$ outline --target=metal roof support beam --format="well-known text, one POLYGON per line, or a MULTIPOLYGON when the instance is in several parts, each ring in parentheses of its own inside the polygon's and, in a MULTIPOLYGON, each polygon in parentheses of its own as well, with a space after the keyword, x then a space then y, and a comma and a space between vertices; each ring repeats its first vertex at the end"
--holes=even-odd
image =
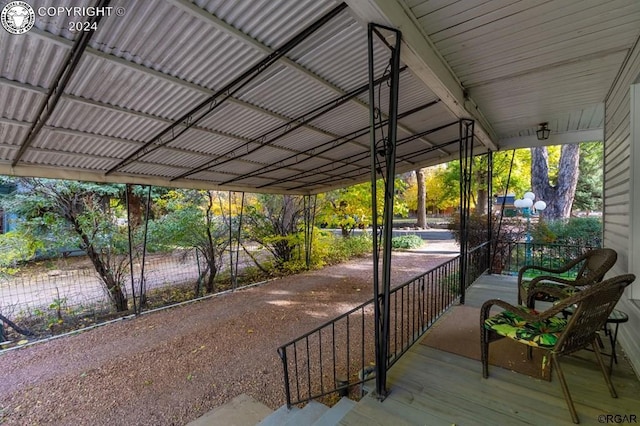
POLYGON ((405 10, 406 6, 404 1, 398 0, 346 0, 351 10, 364 22, 375 22, 397 28, 403 32, 403 38, 402 61, 442 100, 456 117, 468 119, 472 118, 478 120, 482 126, 475 126, 476 135, 481 142, 491 150, 498 150, 495 142, 497 138, 489 123, 483 116, 472 100, 468 98, 460 82, 428 37, 414 20, 410 11, 405 10))
MULTIPOLYGON (((291 180, 295 177, 307 177, 316 176, 322 174, 328 174, 349 166, 353 163, 363 160, 369 157, 370 153, 366 152, 357 155, 353 157, 349 158, 349 163, 337 166, 330 163, 331 170, 327 171, 319 169, 315 169, 311 171, 300 172, 298 175, 290 176, 285 179, 280 179, 272 183, 261 185, 256 188, 259 189, 275 184, 281 183, 287 180, 291 180)), ((398 161, 408 161, 407 157, 411 158, 418 155, 438 150, 442 150, 445 147, 458 142, 458 139, 418 150, 405 155, 398 161)), ((396 148, 412 141, 419 137, 427 135, 452 126, 459 123, 457 122, 447 124, 400 140, 396 144, 396 148)), ((369 127, 364 131, 359 131, 358 137, 368 133, 369 127)), ((327 179, 316 181, 315 183, 322 183, 327 182, 327 179)), ((302 185, 291 189, 299 189, 307 185, 302 185)), ((381 125, 385 125, 389 122, 385 120, 381 125)), ((368 172, 359 174, 359 176, 370 173, 368 172)), ((341 174, 338 176, 343 179, 344 175, 341 174)), ((333 179, 333 176, 329 176, 328 179, 333 179)), ((296 163, 299 164, 301 160, 296 163)))
MULTIPOLYGON (((456 138, 455 140, 451 141, 441 144, 436 147, 432 147, 420 150, 407 155, 406 156, 412 157, 412 156, 430 152, 447 146, 457 144, 459 143, 459 139, 456 138)), ((317 180, 312 183, 314 184, 326 184, 327 182, 331 182, 334 178, 331 176, 324 179, 317 180)), ((369 174, 369 170, 365 172, 359 172, 356 174, 349 176, 355 180, 364 175, 369 174)), ((308 185, 306 184, 290 188, 291 191, 299 190, 306 187, 308 185)), ((323 174, 323 172, 319 172, 309 175, 314 176, 319 174, 323 174)), ((404 157, 401 157, 399 161, 402 161, 404 157)), ((339 177, 344 178, 344 174, 339 177)), ((397 143, 396 146, 400 146, 397 143)))
MULTIPOLYGON (((90 55, 100 59, 103 59, 137 72, 141 72, 151 76, 183 87, 206 95, 211 96, 213 92, 208 89, 186 81, 174 76, 163 74, 158 71, 113 55, 102 52, 91 47, 87 47, 85 51, 85 56, 90 55)), ((105 108, 117 110, 135 115, 143 116, 147 116, 156 120, 165 122, 169 125, 173 124, 175 120, 171 120, 146 114, 120 107, 102 104, 93 100, 85 99, 70 95, 63 95, 63 99, 68 98, 78 102, 84 102, 105 108)), ((291 117, 285 116, 234 97, 230 97, 226 100, 231 103, 283 121, 290 121, 291 117)), ((71 48, 70 43, 60 37, 34 29, 32 34, 49 42, 55 43, 64 47, 71 48)), ((247 142, 247 139, 239 136, 227 134, 210 129, 197 126, 192 128, 247 142)), ((307 129, 323 134, 331 136, 335 136, 313 126, 305 125, 307 129)), ((409 133, 414 133, 409 129, 402 129, 409 133)), ((7 81, 0 78, 0 83, 6 83, 7 81)), ((21 83, 11 82, 9 84, 19 84, 21 83)), ((339 91, 340 95, 346 92, 339 91)), ((422 141, 426 143, 429 141, 422 141)))
POLYGON ((266 132, 252 139, 248 142, 222 155, 217 159, 208 162, 202 165, 174 178, 174 180, 183 178, 208 169, 215 166, 218 166, 254 153, 261 148, 271 144, 279 139, 329 112, 350 100, 350 99, 363 93, 368 90, 368 85, 364 85, 348 93, 326 103, 305 114, 266 132), (232 156, 236 151, 242 152, 242 155, 232 156), (267 141, 268 136, 275 133, 276 135, 267 141), (252 144, 256 144, 260 146, 252 148, 248 148, 252 144))
POLYGON ((469 251, 469 229, 471 197, 472 196, 471 189, 473 157, 474 135, 474 120, 461 119, 459 128, 460 134, 459 156, 460 166, 460 176, 459 180, 460 188, 460 270, 459 274, 460 292, 460 303, 464 305, 465 299, 465 291, 468 279, 469 251))
MULTIPOLYGON (((92 36, 95 31, 83 31, 80 35, 69 52, 63 67, 59 69, 53 84, 42 103, 31 127, 29 132, 22 143, 12 162, 12 168, 17 165, 26 151, 38 135, 40 131, 52 114, 69 81, 73 75, 92 36)), ((89 18, 88 23, 90 27, 95 23, 97 25, 102 18, 102 14, 97 14, 89 18)), ((95 9, 102 9, 108 6, 110 0, 97 0, 95 9)))
POLYGON ((214 111, 223 103, 267 69, 292 49, 306 39, 345 9, 347 4, 342 3, 330 11, 265 58, 196 106, 158 134, 106 173, 109 174, 137 160, 143 156, 174 140, 214 111))
MULTIPOLYGON (((161 117, 108 104, 67 94, 62 94, 61 99, 67 100, 89 106, 103 109, 107 111, 118 111, 133 116, 152 120, 166 124, 171 124, 173 121, 161 117)), ((219 136, 240 141, 241 142, 248 143, 254 140, 248 138, 199 126, 194 126, 193 129, 219 136)), ((24 83, 20 83, 8 80, 0 77, 0 86, 6 85, 26 91, 43 94, 44 90, 24 83)), ((59 127, 45 126, 42 128, 57 133, 63 133, 76 136, 87 137, 91 136, 91 134, 76 130, 59 127)), ((128 144, 139 146, 142 142, 108 136, 100 135, 100 139, 106 139, 128 144)), ((24 127, 29 127, 28 123, 0 118, 0 123, 24 127)), ((192 151, 174 146, 165 146, 164 149, 182 153, 194 153, 192 151)), ((292 152, 294 157, 302 152, 286 147, 278 147, 282 150, 292 152)), ((208 161, 212 161, 221 157, 203 153, 197 153, 200 155, 209 157, 208 161)), ((267 115, 280 119, 284 117, 269 112, 267 115)), ((314 126, 305 125, 305 127, 311 130, 316 130, 314 126)), ((317 130, 323 134, 336 136, 320 130, 317 130)), ((119 158, 113 157, 114 163, 121 160, 119 158)), ((41 149, 30 148, 32 150, 45 151, 41 149)), ((262 110, 257 109, 260 113, 268 113, 262 110)), ((12 145, 7 145, 8 148, 16 148, 12 145)), ((238 101, 237 103, 241 105, 246 106, 238 101)), ((146 164, 154 164, 147 161, 146 164)), ((297 118, 290 121, 295 122, 297 118)))
POLYGON ((388 394, 386 379, 389 360, 390 304, 392 232, 396 153, 398 108, 401 34, 398 30, 368 23, 368 58, 369 80, 371 180, 372 203, 373 262, 375 345, 376 394, 379 400, 385 399, 388 394), (377 132, 383 126, 376 126, 376 121, 381 119, 380 111, 376 103, 376 91, 381 89, 375 82, 374 70, 376 61, 373 45, 374 36, 379 37, 390 50, 389 64, 390 82, 388 121, 387 132, 377 132), (382 230, 378 227, 377 200, 377 181, 380 174, 384 182, 384 192, 382 196, 384 201, 382 230), (382 283, 379 274, 380 254, 379 247, 382 242, 382 283), (393 43, 388 43, 381 31, 393 38, 393 43))
MULTIPOLYGON (((347 143, 354 142, 356 138, 366 135, 369 130, 368 125, 367 127, 357 130, 347 135, 337 137, 331 140, 309 149, 297 152, 294 154, 279 161, 279 163, 265 166, 257 170, 237 177, 221 183, 222 185, 248 178, 262 175, 276 169, 289 166, 284 163, 290 159, 295 159, 294 163, 289 165, 298 165, 313 158, 320 157, 322 154, 347 143), (306 155, 309 157, 302 159, 297 159, 301 155, 306 155)), ((402 115, 404 117, 434 105, 439 101, 434 101, 408 111, 402 115)), ((334 163, 340 163, 346 165, 352 164, 352 158, 341 160, 330 160, 334 163)), ((417 139, 427 134, 427 132, 422 132, 412 139, 417 139)), ((314 119, 323 114, 311 118, 314 119)), ((382 125, 387 124, 385 120, 382 125)), ((386 78, 379 81, 386 81, 386 78)), ((287 132, 292 131, 287 128, 287 132)), ((254 149, 248 153, 254 152, 254 149)), ((357 96, 359 93, 352 95, 357 96)), ((273 140, 268 142, 273 143, 273 140)))
MULTIPOLYGON (((235 38, 239 39, 251 46, 266 53, 271 53, 273 50, 258 40, 244 33, 216 16, 209 13, 203 9, 186 0, 168 0, 170 3, 184 11, 214 26, 219 30, 224 32, 235 38)), ((346 92, 337 86, 315 74, 296 62, 286 57, 282 57, 280 62, 310 79, 340 95, 344 95, 346 92)), ((351 98, 350 102, 359 106, 364 109, 368 110, 368 105, 364 102, 356 98, 351 98)), ((408 133, 413 133, 412 129, 399 125, 399 128, 408 133)), ((422 140, 423 143, 431 143, 427 140, 422 140)))

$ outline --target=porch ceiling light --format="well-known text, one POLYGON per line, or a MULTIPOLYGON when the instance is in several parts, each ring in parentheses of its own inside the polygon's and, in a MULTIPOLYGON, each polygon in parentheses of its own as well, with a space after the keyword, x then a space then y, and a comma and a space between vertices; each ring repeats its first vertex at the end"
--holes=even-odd
POLYGON ((548 123, 544 122, 546 123, 541 123, 539 124, 539 128, 536 132, 537 138, 539 140, 546 140, 549 138, 550 134, 550 129, 548 129, 548 123))

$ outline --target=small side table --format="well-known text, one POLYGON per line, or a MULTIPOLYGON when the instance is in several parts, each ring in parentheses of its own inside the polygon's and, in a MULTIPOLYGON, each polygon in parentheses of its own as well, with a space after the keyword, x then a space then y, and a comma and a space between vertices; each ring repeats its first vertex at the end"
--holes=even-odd
MULTIPOLYGON (((628 322, 629 318, 625 312, 615 309, 614 309, 607 319, 604 330, 607 337, 608 335, 611 346, 611 354, 602 354, 610 357, 609 374, 611 374, 614 362, 618 363, 616 351, 616 345, 619 325, 623 323, 628 322), (615 325, 613 332, 609 328, 609 324, 615 325)), ((572 305, 562 310, 562 312, 565 318, 573 314, 575 309, 572 305)))

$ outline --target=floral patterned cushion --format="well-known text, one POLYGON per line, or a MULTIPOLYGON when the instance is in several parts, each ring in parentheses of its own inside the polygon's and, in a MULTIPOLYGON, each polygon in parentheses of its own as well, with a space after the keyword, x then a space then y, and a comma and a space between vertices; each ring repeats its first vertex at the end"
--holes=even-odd
MULTIPOLYGON (((548 287, 562 290, 566 297, 573 296, 577 292, 581 290, 578 287, 547 282, 542 281, 542 282, 537 283, 536 288, 544 287, 548 287)), ((542 301, 552 302, 557 300, 557 298, 543 292, 536 293, 535 299, 542 301)), ((528 291, 531 281, 523 280, 521 284, 523 290, 522 294, 524 295, 528 294, 528 291)))
MULTIPOLYGON (((514 339, 535 347, 550 348, 554 347, 559 336, 567 324, 567 320, 556 317, 548 318, 550 319, 534 322, 528 322, 513 312, 508 311, 504 311, 499 314, 491 317, 486 320, 484 324, 485 328, 493 331, 500 335, 514 339)), ((532 313, 536 313, 536 311, 526 308, 526 310, 532 313)))

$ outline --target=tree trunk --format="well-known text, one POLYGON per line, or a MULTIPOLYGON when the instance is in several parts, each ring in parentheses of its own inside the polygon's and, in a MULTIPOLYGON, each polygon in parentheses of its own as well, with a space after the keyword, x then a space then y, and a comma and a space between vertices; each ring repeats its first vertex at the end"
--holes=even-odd
POLYGON ((112 269, 103 260, 99 253, 93 245, 88 237, 84 232, 76 216, 71 211, 67 211, 65 214, 67 220, 70 222, 81 239, 80 247, 85 250, 95 269, 105 286, 109 296, 117 312, 123 312, 128 310, 128 303, 127 298, 123 291, 121 284, 114 275, 112 269))
POLYGON ((203 251, 209 268, 209 275, 205 285, 205 289, 206 293, 214 293, 215 289, 215 282, 214 282, 217 271, 215 263, 216 249, 214 238, 212 234, 213 219, 212 218, 212 211, 214 196, 212 191, 207 191, 208 199, 208 207, 205 215, 206 233, 207 241, 203 251))
POLYGON ((531 177, 532 175, 532 189, 536 196, 536 200, 541 200, 545 202, 547 206, 543 214, 546 219, 552 219, 568 218, 570 215, 579 175, 579 156, 580 150, 578 144, 568 144, 562 146, 558 170, 557 184, 552 186, 549 179, 548 154, 546 147, 538 147, 532 148, 531 177))
POLYGON ((214 293, 216 289, 215 287, 215 283, 216 269, 215 262, 213 259, 209 267, 209 272, 207 280, 205 284, 205 290, 207 294, 209 294, 214 293))
POLYGON ((116 308, 117 312, 124 312, 128 310, 128 302, 126 297, 120 285, 118 284, 109 286, 109 290, 111 299, 113 303, 116 308))
POLYGON ((133 185, 127 184, 126 188, 128 200, 128 204, 129 212, 128 217, 130 221, 130 225, 133 229, 137 229, 141 225, 143 213, 142 202, 141 198, 133 192, 133 185))
POLYGON ((424 169, 417 169, 415 171, 417 182, 417 227, 423 229, 428 228, 426 216, 426 183, 425 178, 426 178, 424 169))
POLYGON ((476 182, 476 186, 477 190, 476 194, 475 207, 473 211, 474 215, 479 216, 488 214, 488 177, 489 179, 487 156, 476 157, 478 161, 474 161, 473 168, 474 166, 474 178, 476 182))
POLYGON ((484 215, 488 213, 488 195, 486 187, 477 190, 477 196, 476 205, 474 211, 476 215, 480 216, 484 215))

